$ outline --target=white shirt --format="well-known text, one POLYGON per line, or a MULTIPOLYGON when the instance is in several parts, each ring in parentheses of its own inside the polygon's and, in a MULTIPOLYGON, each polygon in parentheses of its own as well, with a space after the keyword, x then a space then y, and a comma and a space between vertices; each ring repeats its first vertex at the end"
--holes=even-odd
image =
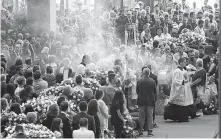
POLYGON ((182 56, 181 57, 180 53, 176 52, 178 53, 174 54, 173 58, 175 62, 177 62, 178 65, 178 60, 181 58, 188 58, 187 52, 186 54, 184 51, 182 56))
POLYGON ((161 36, 156 35, 154 38, 154 40, 162 41, 163 40, 162 33, 161 36))
POLYGON ((165 40, 171 39, 171 35, 169 33, 165 34, 163 34, 165 33, 161 34, 161 37, 165 40))
POLYGON ((88 128, 80 127, 80 129, 76 130, 74 130, 72 135, 74 139, 75 138, 90 138, 94 139, 95 138, 94 133, 94 132, 87 129, 88 128))
POLYGON ((198 25, 194 30, 194 32, 199 34, 205 37, 205 32, 203 28, 199 28, 198 25))

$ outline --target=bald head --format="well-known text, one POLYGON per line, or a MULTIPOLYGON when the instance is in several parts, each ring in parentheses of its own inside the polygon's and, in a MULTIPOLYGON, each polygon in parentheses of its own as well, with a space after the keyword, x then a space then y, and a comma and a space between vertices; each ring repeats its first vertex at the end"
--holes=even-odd
POLYGON ((143 75, 146 77, 149 77, 150 73, 150 69, 149 68, 145 68, 143 71, 143 75))

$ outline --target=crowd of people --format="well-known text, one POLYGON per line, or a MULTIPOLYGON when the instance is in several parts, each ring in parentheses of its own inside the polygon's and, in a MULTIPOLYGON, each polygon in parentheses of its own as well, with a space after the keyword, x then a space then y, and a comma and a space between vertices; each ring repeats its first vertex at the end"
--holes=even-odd
MULTIPOLYGON (((182 3, 177 3, 172 0, 165 0, 155 5, 152 14, 150 7, 141 2, 136 3, 135 9, 130 9, 126 7, 114 8, 110 11, 103 10, 100 14, 90 9, 84 9, 82 3, 78 3, 74 10, 66 9, 64 15, 57 13, 57 31, 34 35, 26 30, 12 30, 10 27, 14 14, 10 12, 9 7, 3 7, 1 42, 1 113, 8 113, 25 114, 28 123, 41 124, 53 132, 56 138, 100 138, 110 134, 112 129, 116 138, 124 137, 123 132, 128 121, 138 121, 133 130, 138 130, 140 135, 147 131, 148 136, 153 136, 153 130, 159 126, 155 123, 156 103, 162 94, 167 103, 160 107, 165 107, 164 116, 165 120, 169 119, 180 122, 188 122, 190 118, 194 119, 202 115, 203 103, 202 98, 205 93, 208 81, 216 84, 218 92, 218 57, 219 35, 220 31, 219 24, 219 6, 216 2, 213 8, 208 4, 208 0, 204 0, 204 6, 200 9, 196 10, 196 3, 193 3, 193 8, 188 7, 183 0, 182 3), (31 105, 26 105, 23 111, 21 105, 41 97, 44 91, 50 88, 59 86, 70 79, 74 81, 73 86, 67 85, 63 87, 62 92, 54 104, 48 106, 45 119, 39 120, 38 111, 31 105), (204 38, 205 42, 196 44, 193 48, 183 43, 176 43, 170 40, 178 37, 187 32, 192 32, 204 38), (77 111, 71 112, 69 103, 71 88, 79 88, 83 93, 83 97, 77 105, 77 111), (88 82, 95 79, 98 83, 95 90, 88 82), (211 53, 207 53, 207 45, 210 45, 211 53), (132 112, 139 112, 137 116, 132 116, 132 112)), ((11 124, 10 117, 1 115, 1 127, 2 137, 7 137, 7 127, 11 124)), ((21 124, 16 124, 14 137, 26 138, 25 129, 21 124)))

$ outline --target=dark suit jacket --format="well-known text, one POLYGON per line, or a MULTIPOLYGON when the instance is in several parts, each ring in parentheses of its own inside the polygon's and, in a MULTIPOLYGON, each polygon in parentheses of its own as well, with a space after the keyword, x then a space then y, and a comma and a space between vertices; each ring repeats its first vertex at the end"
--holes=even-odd
POLYGON ((57 117, 53 116, 48 116, 47 114, 47 118, 43 121, 42 125, 46 126, 48 129, 51 129, 52 121, 55 120, 53 119, 57 117))
POLYGON ((158 80, 156 75, 151 72, 149 77, 152 78, 155 82, 157 86, 158 84, 158 80))
POLYGON ((57 118, 61 118, 63 123, 63 134, 64 138, 72 138, 72 131, 71 126, 69 120, 69 119, 64 113, 60 113, 57 117, 57 118))
POLYGON ((81 118, 87 118, 88 120, 88 130, 92 130, 94 133, 95 135, 96 132, 95 121, 93 116, 91 116, 84 112, 81 112, 77 114, 78 115, 73 116, 73 120, 72 125, 73 130, 77 130, 81 127, 79 127, 79 122, 81 118))
POLYGON ((143 77, 137 81, 137 85, 136 90, 138 97, 137 102, 138 106, 154 106, 155 102, 156 89, 156 85, 155 81, 151 78, 150 77, 146 78, 147 77, 143 77))
POLYGON ((3 95, 7 93, 7 86, 6 82, 1 82, 1 97, 5 96, 3 95))

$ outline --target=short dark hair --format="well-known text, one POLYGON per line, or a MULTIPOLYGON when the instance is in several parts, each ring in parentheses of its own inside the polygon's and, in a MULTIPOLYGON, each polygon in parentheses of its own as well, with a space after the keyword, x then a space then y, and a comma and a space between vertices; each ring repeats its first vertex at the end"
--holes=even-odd
POLYGON ((32 61, 31 62, 31 58, 27 58, 26 60, 25 58, 25 64, 30 65, 31 65, 32 61))
POLYGON ((58 73, 55 78, 56 78, 56 83, 61 83, 63 80, 63 74, 62 73, 58 73))
POLYGON ((15 65, 18 66, 24 65, 23 64, 22 59, 18 59, 15 61, 15 65))
POLYGON ((5 57, 4 58, 4 54, 2 58, 1 56, 1 62, 3 62, 7 63, 7 61, 5 57))
POLYGON ((157 48, 159 45, 159 41, 157 40, 156 39, 153 43, 153 48, 157 48))
POLYGON ((108 81, 110 82, 114 79, 116 75, 113 71, 109 71, 108 74, 108 81))
POLYGON ((49 74, 53 73, 53 69, 52 66, 47 66, 46 70, 47 74, 49 74))
POLYGON ((97 100, 101 99, 104 94, 104 92, 103 91, 99 89, 100 90, 96 90, 95 95, 95 99, 97 100))
POLYGON ((87 102, 85 101, 81 101, 79 105, 80 111, 86 111, 87 109, 87 102))
POLYGON ((33 78, 32 77, 28 77, 26 80, 26 85, 33 85, 33 78))
POLYGON ((1 66, 4 70, 5 72, 6 70, 6 63, 3 61, 1 61, 1 66))
POLYGON ((33 76, 33 74, 31 70, 27 70, 24 72, 24 76, 26 79, 33 76))
POLYGON ((179 64, 187 60, 184 58, 180 58, 178 61, 179 64))
POLYGON ((38 65, 34 65, 33 68, 33 73, 38 70, 40 70, 40 67, 38 65))
POLYGON ((82 127, 86 127, 88 124, 88 119, 86 118, 80 118, 79 122, 79 126, 82 127))
POLYGON ((68 107, 68 102, 64 101, 62 101, 60 105, 60 110, 63 111, 67 111, 68 107))
POLYGON ((204 49, 204 46, 202 44, 201 47, 200 45, 198 49, 204 49))
POLYGON ((25 83, 25 78, 23 77, 18 77, 17 82, 18 85, 21 85, 25 83))
POLYGON ((64 100, 65 102, 65 97, 61 96, 62 97, 59 97, 57 101, 57 105, 60 107, 61 104, 64 100))
POLYGON ((40 79, 41 77, 41 72, 38 70, 34 72, 34 80, 40 79))
POLYGON ((205 23, 204 22, 201 18, 199 21, 198 19, 198 25, 201 24, 205 23))
POLYGON ((83 81, 82 76, 81 75, 77 75, 75 81, 77 85, 80 85, 83 81))

